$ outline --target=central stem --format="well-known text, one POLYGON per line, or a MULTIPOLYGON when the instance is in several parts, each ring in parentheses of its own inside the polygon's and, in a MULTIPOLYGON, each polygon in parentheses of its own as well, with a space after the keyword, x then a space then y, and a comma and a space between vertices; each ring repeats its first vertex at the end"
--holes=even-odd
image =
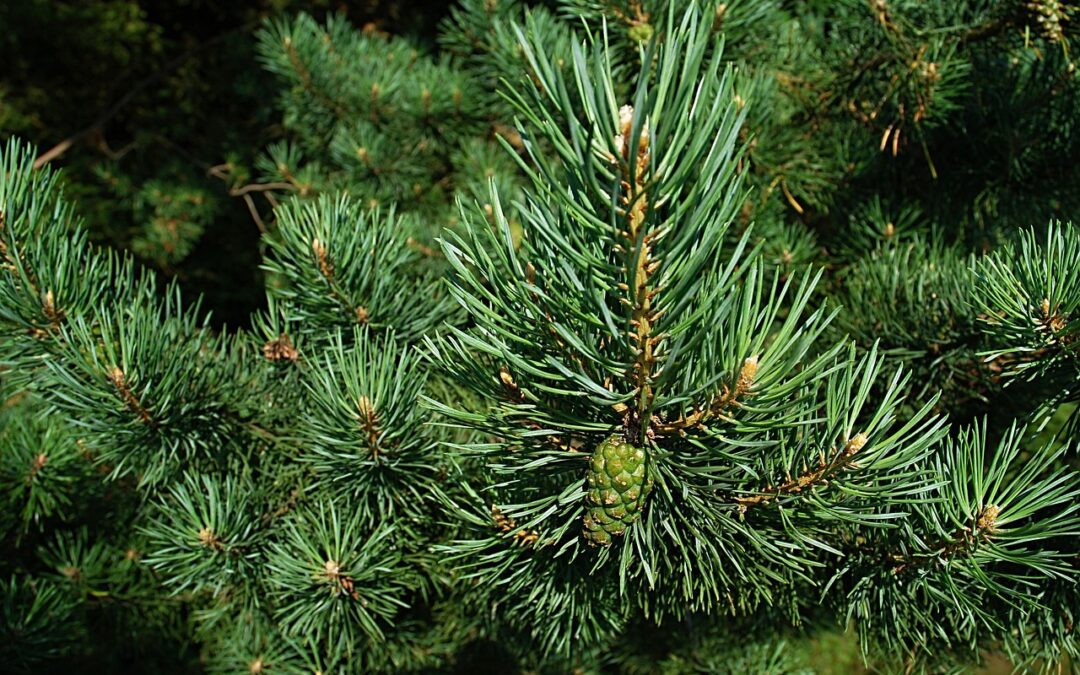
POLYGON ((659 265, 652 257, 653 233, 645 231, 648 208, 648 200, 645 191, 645 177, 650 155, 648 127, 642 124, 636 144, 631 139, 633 124, 633 108, 625 105, 619 112, 620 133, 615 139, 615 143, 623 158, 623 202, 626 207, 627 227, 624 233, 626 252, 631 259, 626 267, 630 277, 625 287, 631 297, 627 300, 631 306, 630 328, 631 346, 634 357, 632 376, 638 396, 638 421, 647 419, 653 401, 652 378, 655 365, 655 347, 658 340, 653 334, 653 323, 658 315, 653 310, 653 292, 649 286, 649 279, 659 265), (636 149, 636 156, 630 157, 636 149))

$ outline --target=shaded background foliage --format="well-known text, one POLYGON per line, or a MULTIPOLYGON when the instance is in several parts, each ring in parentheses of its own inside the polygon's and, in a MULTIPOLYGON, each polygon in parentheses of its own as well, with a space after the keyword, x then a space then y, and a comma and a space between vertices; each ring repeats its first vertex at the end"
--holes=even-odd
POLYGON ((252 311, 263 303, 258 230, 243 199, 229 195, 229 188, 251 174, 256 156, 283 133, 276 104, 275 78, 256 62, 254 32, 266 19, 304 11, 318 17, 339 13, 357 26, 371 25, 433 44, 435 28, 449 8, 439 0, 245 0, 224 3, 211 0, 21 0, 0 3, 0 61, 0 141, 16 135, 36 145, 43 153, 64 143, 52 164, 64 168, 70 196, 78 200, 95 241, 134 251, 140 258, 193 291, 188 298, 202 293, 217 325, 246 325, 252 311))

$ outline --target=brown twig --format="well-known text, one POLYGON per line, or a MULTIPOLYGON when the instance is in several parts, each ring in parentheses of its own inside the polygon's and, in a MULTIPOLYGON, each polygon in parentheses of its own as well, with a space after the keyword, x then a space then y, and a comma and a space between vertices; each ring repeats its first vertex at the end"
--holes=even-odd
POLYGON ((251 216, 261 234, 267 234, 268 230, 254 203, 254 201, 250 194, 244 194, 242 198, 243 198, 251 216))
POLYGON ((120 396, 129 409, 136 413, 143 422, 152 427, 157 427, 156 422, 149 412, 131 390, 128 384, 125 373, 118 367, 114 367, 109 374, 110 380, 120 396))
POLYGON ((695 407, 691 413, 671 422, 663 422, 656 425, 656 430, 661 433, 685 433, 686 429, 701 425, 710 418, 720 415, 726 409, 732 406, 739 405, 740 400, 751 394, 758 370, 758 360, 755 355, 745 360, 736 381, 733 386, 724 385, 708 404, 702 407, 695 407))
POLYGON ((798 476, 791 478, 776 486, 769 485, 754 495, 738 497, 735 500, 743 511, 749 507, 770 502, 782 496, 800 493, 815 486, 823 484, 835 474, 853 465, 855 456, 867 443, 867 434, 859 433, 845 443, 840 452, 830 451, 832 458, 826 461, 823 456, 817 467, 806 470, 798 476))
POLYGON ((39 472, 44 468, 48 460, 48 456, 44 453, 38 453, 31 462, 31 467, 26 479, 26 484, 31 484, 34 480, 39 472))
POLYGON ((294 183, 284 182, 274 182, 270 183, 253 183, 238 187, 229 189, 230 196, 242 196, 252 192, 260 192, 272 190, 287 190, 294 191, 299 189, 294 183))
POLYGON ((655 350, 662 337, 654 333, 653 327, 662 312, 655 309, 655 298, 659 289, 652 287, 650 282, 661 262, 653 257, 654 231, 645 231, 649 205, 645 187, 645 179, 650 159, 650 140, 648 126, 642 123, 636 143, 631 137, 634 121, 634 109, 628 105, 619 110, 620 132, 613 141, 620 154, 623 177, 621 184, 623 191, 622 202, 625 208, 626 229, 620 231, 623 241, 617 248, 628 257, 623 269, 627 280, 618 287, 628 294, 622 301, 631 307, 629 338, 634 359, 630 373, 638 399, 637 420, 638 425, 651 408, 654 394, 652 388, 653 371, 656 364, 655 350), (636 148, 636 157, 629 156, 636 148))
POLYGON ((378 461, 381 449, 381 440, 383 433, 380 423, 379 417, 371 400, 366 395, 361 397, 357 404, 361 426, 367 437, 367 441, 372 460, 378 461))

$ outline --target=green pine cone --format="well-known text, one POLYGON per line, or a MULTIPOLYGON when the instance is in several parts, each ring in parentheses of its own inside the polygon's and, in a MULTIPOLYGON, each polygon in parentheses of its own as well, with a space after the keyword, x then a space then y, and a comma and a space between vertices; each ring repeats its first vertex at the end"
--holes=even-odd
POLYGON ((592 545, 611 545, 613 536, 623 535, 627 527, 640 518, 647 497, 652 488, 652 481, 647 472, 645 450, 627 442, 617 433, 599 444, 591 457, 587 479, 587 492, 583 535, 592 545))
POLYGON ((647 43, 652 39, 654 32, 653 26, 646 22, 636 23, 629 28, 628 35, 635 43, 647 43))

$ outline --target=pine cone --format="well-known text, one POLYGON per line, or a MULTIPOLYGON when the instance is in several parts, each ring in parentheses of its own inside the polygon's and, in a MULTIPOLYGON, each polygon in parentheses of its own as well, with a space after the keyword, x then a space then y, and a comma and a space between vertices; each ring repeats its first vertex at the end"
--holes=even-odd
POLYGON ((648 43, 652 38, 654 34, 654 29, 652 25, 646 22, 640 22, 632 24, 628 31, 628 35, 634 43, 648 43))
POLYGON ((652 488, 652 481, 647 472, 645 450, 628 443, 618 434, 610 437, 598 445, 591 458, 587 478, 587 492, 583 535, 591 544, 606 546, 611 545, 613 536, 623 535, 627 527, 640 518, 647 497, 652 488))

